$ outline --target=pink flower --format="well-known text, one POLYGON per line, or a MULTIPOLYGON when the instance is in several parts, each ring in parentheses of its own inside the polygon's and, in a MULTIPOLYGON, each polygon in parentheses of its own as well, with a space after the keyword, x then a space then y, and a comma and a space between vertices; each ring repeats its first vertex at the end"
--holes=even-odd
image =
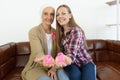
POLYGON ((56 37, 56 33, 54 32, 52 32, 52 39, 54 40, 56 37))
POLYGON ((57 62, 65 63, 64 54, 61 52, 60 51, 57 55, 56 59, 56 63, 57 62))
POLYGON ((65 55, 61 52, 59 52, 56 57, 55 60, 55 65, 59 67, 64 67, 71 64, 72 62, 71 58, 65 55))
POLYGON ((44 58, 43 64, 45 65, 43 66, 50 66, 48 67, 54 66, 54 60, 51 55, 46 55, 44 58))
POLYGON ((51 63, 52 59, 51 55, 46 55, 45 58, 46 64, 47 64, 51 63))

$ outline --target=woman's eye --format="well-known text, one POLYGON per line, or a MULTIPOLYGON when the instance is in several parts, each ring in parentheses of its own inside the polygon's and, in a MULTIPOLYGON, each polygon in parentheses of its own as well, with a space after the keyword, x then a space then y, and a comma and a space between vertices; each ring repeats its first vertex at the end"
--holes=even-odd
POLYGON ((47 13, 44 13, 44 15, 47 15, 47 13))
POLYGON ((55 15, 58 16, 59 16, 59 14, 55 15))
POLYGON ((54 13, 51 13, 51 16, 54 16, 54 13))
POLYGON ((65 15, 67 13, 62 13, 62 15, 65 15))

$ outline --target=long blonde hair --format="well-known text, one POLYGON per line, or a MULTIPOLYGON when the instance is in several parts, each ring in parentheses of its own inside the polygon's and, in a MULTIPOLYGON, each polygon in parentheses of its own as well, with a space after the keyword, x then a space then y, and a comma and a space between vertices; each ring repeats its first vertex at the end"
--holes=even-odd
MULTIPOLYGON (((80 26, 75 21, 71 11, 70 9, 67 5, 64 4, 59 6, 60 6, 57 8, 56 13, 58 11, 59 8, 64 7, 68 10, 69 13, 71 14, 71 18, 69 22, 69 27, 78 27, 81 28, 82 31, 83 31, 84 34, 84 32, 80 26)), ((59 25, 59 23, 57 22, 57 19, 56 19, 56 34, 57 34, 57 42, 59 46, 61 42, 61 40, 63 36, 62 37, 63 29, 62 26, 59 25)), ((56 16, 57 17, 57 16, 56 16)), ((86 42, 85 42, 86 43, 86 42)), ((86 44, 85 45, 86 45, 86 44)))

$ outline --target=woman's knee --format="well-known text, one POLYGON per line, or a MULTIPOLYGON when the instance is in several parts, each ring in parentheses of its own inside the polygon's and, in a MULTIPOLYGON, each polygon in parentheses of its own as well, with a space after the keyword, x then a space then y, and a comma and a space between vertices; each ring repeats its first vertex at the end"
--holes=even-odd
POLYGON ((48 76, 44 76, 37 79, 38 80, 53 80, 48 76))
POLYGON ((81 73, 77 72, 78 73, 73 73, 69 76, 70 78, 70 80, 80 80, 81 76, 81 73))
POLYGON ((65 70, 70 79, 71 80, 80 80, 81 76, 81 72, 79 68, 79 67, 74 64, 71 65, 65 68, 65 70))
POLYGON ((69 78, 65 72, 64 69, 61 69, 57 71, 58 80, 69 80, 69 78))
POLYGON ((87 64, 82 68, 82 80, 96 80, 96 67, 94 63, 91 62, 87 64))

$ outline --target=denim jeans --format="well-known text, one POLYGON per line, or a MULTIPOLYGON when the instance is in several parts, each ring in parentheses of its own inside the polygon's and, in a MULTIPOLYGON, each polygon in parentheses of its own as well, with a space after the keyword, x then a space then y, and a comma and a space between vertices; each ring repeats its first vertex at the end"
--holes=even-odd
POLYGON ((37 79, 38 80, 53 80, 48 76, 43 76, 37 79))
POLYGON ((65 73, 64 69, 61 69, 57 71, 57 74, 58 80, 70 80, 66 73, 65 73))
POLYGON ((75 64, 74 63, 64 68, 64 69, 70 80, 96 80, 96 67, 94 63, 90 62, 89 63, 81 67, 79 67, 75 64))
MULTIPOLYGON (((69 80, 69 79, 67 75, 63 69, 61 69, 57 71, 57 74, 58 80, 69 80)), ((38 80, 53 80, 48 76, 44 76, 37 79, 38 80)))

